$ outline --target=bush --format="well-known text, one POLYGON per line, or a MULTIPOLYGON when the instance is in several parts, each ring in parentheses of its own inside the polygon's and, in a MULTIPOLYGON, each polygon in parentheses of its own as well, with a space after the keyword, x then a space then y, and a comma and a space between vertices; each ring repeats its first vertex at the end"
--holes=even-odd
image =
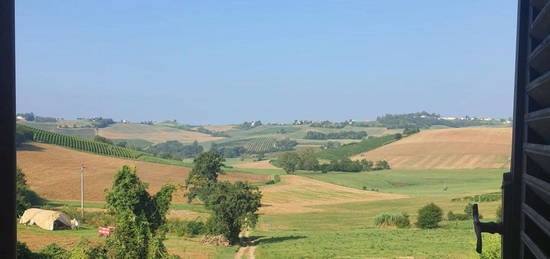
POLYGON ((47 258, 58 259, 62 259, 69 258, 70 254, 67 250, 61 247, 54 243, 53 243, 49 245, 40 250, 39 255, 40 253, 41 258, 45 259, 47 258))
POLYGON ((98 244, 94 245, 89 241, 85 239, 82 239, 70 253, 70 257, 68 258, 90 259, 95 259, 108 258, 108 253, 106 249, 103 244, 98 244))
POLYGON ((177 219, 173 219, 168 221, 167 226, 169 232, 174 233, 179 236, 185 236, 192 237, 203 234, 206 234, 206 228, 205 223, 196 219, 191 221, 186 221, 177 219))
MULTIPOLYGON (((473 204, 469 203, 465 206, 464 211, 464 212, 468 218, 468 219, 472 219, 473 218, 472 213, 473 215, 473 204)), ((479 214, 479 218, 482 219, 483 217, 483 215, 479 214)))
POLYGON ((394 214, 388 213, 384 213, 379 215, 375 218, 375 225, 379 227, 395 226, 399 228, 405 228, 410 226, 410 222, 408 213, 394 214))
MULTIPOLYGON (((67 207, 66 206, 59 208, 53 208, 54 210, 58 210, 64 213, 71 218, 77 219, 81 225, 83 224, 90 225, 95 227, 100 226, 114 226, 115 222, 115 218, 113 215, 103 212, 95 211, 97 212, 84 212, 84 218, 81 217, 81 213, 79 208, 71 207, 67 207)), ((43 209, 49 209, 44 207, 43 207, 43 209)))
POLYGON ((447 213, 447 217, 449 221, 461 221, 468 220, 471 218, 466 214, 462 214, 458 213, 456 214, 452 212, 454 211, 450 211, 447 213))
POLYGON ((483 251, 479 256, 480 259, 501 259, 501 243, 500 236, 498 235, 488 235, 484 234, 483 237, 483 251))
POLYGON ((34 258, 36 257, 32 252, 27 246, 25 243, 17 241, 16 246, 16 257, 19 258, 34 258))
POLYGON ((418 212, 417 227, 424 229, 429 229, 436 228, 438 227, 438 223, 442 220, 443 214, 442 209, 433 203, 431 203, 421 208, 418 212))
POLYGON ((282 182, 281 181, 281 177, 278 175, 274 175, 273 179, 275 182, 276 183, 282 182))

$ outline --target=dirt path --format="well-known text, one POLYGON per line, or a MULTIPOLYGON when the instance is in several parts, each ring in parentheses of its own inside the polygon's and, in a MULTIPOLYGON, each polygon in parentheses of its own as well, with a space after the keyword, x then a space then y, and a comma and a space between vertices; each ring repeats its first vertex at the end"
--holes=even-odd
POLYGON ((245 257, 246 258, 251 259, 255 259, 255 257, 254 253, 256 248, 254 240, 250 240, 250 232, 251 231, 247 230, 242 234, 243 244, 245 246, 241 246, 235 255, 234 259, 242 259, 244 255, 245 257))

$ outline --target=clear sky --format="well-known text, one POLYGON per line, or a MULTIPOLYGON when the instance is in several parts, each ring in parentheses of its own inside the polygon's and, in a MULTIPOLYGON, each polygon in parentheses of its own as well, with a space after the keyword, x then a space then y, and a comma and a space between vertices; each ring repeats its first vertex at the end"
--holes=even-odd
POLYGON ((303 119, 319 120, 372 119, 387 113, 404 113, 424 110, 450 116, 464 115, 506 117, 512 115, 517 0, 399 0, 395 1, 363 0, 336 1, 320 0, 237 1, 185 0, 164 1, 138 0, 94 1, 25 0, 16 2, 17 90, 17 112, 33 112, 40 115, 68 118, 99 116, 136 121, 174 119, 185 123, 206 124, 238 123, 247 120, 281 122, 303 119))

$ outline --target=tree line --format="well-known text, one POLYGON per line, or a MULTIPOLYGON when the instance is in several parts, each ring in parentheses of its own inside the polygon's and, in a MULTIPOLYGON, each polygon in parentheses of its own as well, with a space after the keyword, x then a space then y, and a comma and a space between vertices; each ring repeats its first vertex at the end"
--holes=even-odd
POLYGON ((181 160, 187 158, 192 158, 203 152, 204 148, 196 141, 189 145, 185 145, 178 141, 172 140, 173 141, 168 141, 151 146, 145 150, 163 158, 181 160))
POLYGON ((52 117, 37 116, 32 112, 28 113, 18 113, 17 116, 19 116, 23 118, 27 121, 42 122, 57 122, 57 119, 52 117))
POLYGON ((379 170, 386 170, 391 169, 389 164, 386 160, 374 161, 364 160, 366 159, 354 161, 347 158, 336 160, 332 160, 327 164, 321 164, 315 155, 315 152, 311 149, 306 149, 294 152, 286 152, 279 155, 275 163, 282 168, 289 174, 293 173, 297 170, 320 171, 324 173, 333 171, 348 172, 374 171, 379 170))

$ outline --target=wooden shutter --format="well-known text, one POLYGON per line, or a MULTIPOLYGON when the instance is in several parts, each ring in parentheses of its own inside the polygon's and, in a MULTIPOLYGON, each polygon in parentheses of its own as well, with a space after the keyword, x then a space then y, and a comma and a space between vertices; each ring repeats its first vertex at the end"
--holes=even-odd
POLYGON ((530 258, 545 259, 550 258, 550 0, 519 0, 518 19, 515 98, 513 146, 509 199, 504 199, 503 259, 521 258, 530 258))

